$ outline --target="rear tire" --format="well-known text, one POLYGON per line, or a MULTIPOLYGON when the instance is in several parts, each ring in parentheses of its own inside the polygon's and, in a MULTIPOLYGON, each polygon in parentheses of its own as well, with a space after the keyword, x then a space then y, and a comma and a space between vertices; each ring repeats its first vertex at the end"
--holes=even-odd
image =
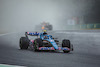
POLYGON ((28 49, 29 43, 29 39, 25 37, 21 37, 20 40, 19 45, 21 50, 22 49, 28 49))
MULTIPOLYGON (((70 40, 64 39, 62 42, 62 47, 66 47, 70 48, 70 40)), ((71 51, 63 50, 64 53, 69 53, 71 51)))

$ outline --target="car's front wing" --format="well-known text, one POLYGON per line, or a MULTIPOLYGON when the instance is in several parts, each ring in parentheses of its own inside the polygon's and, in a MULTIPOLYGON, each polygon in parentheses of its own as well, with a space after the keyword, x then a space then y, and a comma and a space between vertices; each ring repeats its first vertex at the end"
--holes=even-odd
MULTIPOLYGON (((39 47, 39 50, 55 50, 54 47, 39 47)), ((58 47, 57 51, 58 50, 67 50, 69 51, 72 50, 66 47, 58 47)))

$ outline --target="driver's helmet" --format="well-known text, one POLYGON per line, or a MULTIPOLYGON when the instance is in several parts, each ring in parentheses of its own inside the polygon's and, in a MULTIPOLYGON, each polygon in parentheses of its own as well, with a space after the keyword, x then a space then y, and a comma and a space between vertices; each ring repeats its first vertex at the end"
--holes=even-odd
POLYGON ((43 32, 48 32, 45 30, 43 30, 43 32))

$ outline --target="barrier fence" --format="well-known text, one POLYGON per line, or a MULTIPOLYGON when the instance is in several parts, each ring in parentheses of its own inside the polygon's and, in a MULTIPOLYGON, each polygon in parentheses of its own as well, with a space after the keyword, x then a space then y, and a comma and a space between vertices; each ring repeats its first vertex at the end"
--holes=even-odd
POLYGON ((76 25, 67 25, 66 24, 65 29, 73 29, 71 30, 78 29, 100 29, 100 24, 78 24, 76 25))

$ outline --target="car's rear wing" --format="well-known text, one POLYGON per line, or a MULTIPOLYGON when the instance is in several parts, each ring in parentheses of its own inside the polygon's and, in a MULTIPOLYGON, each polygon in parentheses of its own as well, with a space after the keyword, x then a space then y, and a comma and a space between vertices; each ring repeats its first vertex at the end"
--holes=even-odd
POLYGON ((25 32, 25 36, 28 37, 28 35, 33 36, 39 36, 39 33, 35 32, 36 33, 29 32, 25 32))

